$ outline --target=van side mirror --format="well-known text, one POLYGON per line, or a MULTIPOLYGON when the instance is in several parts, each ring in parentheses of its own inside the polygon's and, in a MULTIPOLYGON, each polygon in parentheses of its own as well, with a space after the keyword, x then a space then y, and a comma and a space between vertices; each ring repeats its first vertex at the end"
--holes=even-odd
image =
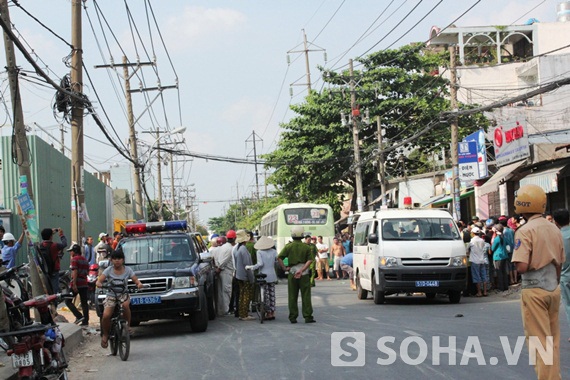
POLYGON ((368 235, 368 243, 377 244, 378 242, 378 235, 374 233, 368 235))

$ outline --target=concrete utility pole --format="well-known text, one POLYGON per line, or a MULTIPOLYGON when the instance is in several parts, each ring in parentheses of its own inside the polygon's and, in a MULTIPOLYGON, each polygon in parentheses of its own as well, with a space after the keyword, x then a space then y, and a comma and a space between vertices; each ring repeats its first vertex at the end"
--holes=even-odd
MULTIPOLYGON (((15 138, 17 163, 20 176, 25 176, 27 180, 27 192, 30 198, 33 202, 33 196, 30 154, 29 154, 25 127, 24 122, 18 79, 18 71, 13 43, 5 32, 4 37, 6 61, 11 97, 12 107, 14 111, 13 118, 15 138)), ((32 251, 28 249, 27 254, 30 267, 30 277, 32 285, 32 294, 35 295, 45 294, 45 287, 42 282, 40 275, 39 269, 36 265, 32 251)), ((0 16, 6 25, 11 25, 7 0, 0 0, 0 16)), ((0 309, 0 322, 7 323, 8 319, 7 310, 3 301, 0 309)), ((35 309, 35 319, 39 321, 39 315, 35 309)), ((8 331, 9 327, 7 324, 0 327, 8 331)), ((27 237, 30 238, 29 232, 27 237)), ((27 243, 35 243, 31 241, 27 243)))
MULTIPOLYGON (((84 234, 83 214, 85 205, 84 184, 84 156, 83 133, 83 121, 84 103, 75 97, 71 99, 72 105, 71 130, 72 132, 72 174, 71 178, 72 200, 72 212, 71 235, 72 241, 80 242, 84 234)), ((71 62, 71 91, 76 94, 81 95, 83 83, 82 78, 82 15, 81 11, 82 4, 82 0, 72 0, 72 19, 71 23, 72 29, 72 34, 71 43, 73 47, 71 62)))
MULTIPOLYGON (((158 192, 158 215, 159 221, 163 221, 163 208, 162 185, 162 175, 161 166, 162 164, 160 150, 160 131, 156 130, 157 152, 157 170, 158 192)), ((149 156, 151 153, 149 151, 149 156)))
MULTIPOLYGON (((459 169, 458 158, 458 120, 455 113, 451 120, 451 135, 452 169, 452 188, 453 210, 453 216, 456 221, 461 220, 460 191, 459 169)), ((450 55, 450 105, 453 112, 457 112, 457 89, 456 84, 457 80, 456 69, 456 47, 452 45, 448 47, 450 55)))
POLYGON ((382 135, 381 120, 380 116, 377 116, 377 137, 379 153, 378 158, 378 167, 379 173, 378 177, 380 182, 381 192, 382 206, 387 207, 386 191, 385 176, 384 162, 383 143, 382 141, 383 137, 382 135))
POLYGON ((135 121, 132 104, 130 80, 141 66, 151 66, 155 64, 152 62, 144 62, 128 63, 127 57, 123 55, 122 64, 104 65, 96 65, 95 68, 106 68, 123 67, 123 78, 125 82, 125 93, 129 132, 129 138, 130 154, 132 158, 137 164, 132 164, 133 182, 135 201, 135 212, 134 219, 137 220, 143 219, 145 214, 143 208, 143 200, 141 186, 140 170, 138 157, 136 133, 135 128, 135 121), (129 74, 129 67, 136 67, 131 74, 129 74))
POLYGON ((350 86, 351 100, 352 124, 355 161, 355 175, 357 199, 357 212, 363 212, 363 192, 361 168, 359 140, 358 117, 360 113, 356 106, 356 98, 355 83, 353 69, 353 60, 350 58, 349 63, 350 86))
POLYGON ((307 87, 309 94, 311 90, 311 78, 310 74, 309 55, 309 51, 307 45, 307 37, 304 29, 303 28, 304 46, 305 57, 306 69, 307 87))
POLYGON ((251 141, 250 139, 246 140, 246 144, 248 142, 252 142, 253 144, 253 152, 254 162, 255 172, 256 192, 256 197, 259 202, 260 198, 259 191, 258 168, 256 148, 256 141, 263 141, 260 137, 256 135, 255 131, 252 131, 252 134, 250 135, 251 141), (258 137, 258 139, 255 138, 258 137))
MULTIPOLYGON (((306 86, 309 94, 311 91, 311 77, 309 59, 309 52, 314 51, 326 51, 320 47, 317 49, 309 49, 308 46, 307 37, 304 29, 302 29, 303 35, 303 50, 291 50, 287 52, 287 54, 294 53, 304 53, 305 57, 306 75, 306 84, 303 86, 306 86)), ((290 86, 297 85, 303 85, 303 84, 297 84, 294 83, 290 86)), ((290 60, 288 55, 288 64, 290 64, 290 60)))
POLYGON ((176 220, 177 218, 176 208, 175 195, 174 174, 174 161, 173 157, 174 157, 173 153, 170 153, 170 180, 171 190, 172 210, 172 220, 176 220))
POLYGON ((60 130, 60 150, 63 155, 65 155, 65 129, 63 124, 60 124, 59 128, 60 130))
MULTIPOLYGON (((4 37, 6 60, 6 66, 8 74, 12 106, 14 113, 13 117, 15 138, 17 162, 19 169, 19 174, 27 177, 28 186, 27 191, 31 199, 33 199, 32 183, 30 155, 29 153, 23 115, 20 93, 19 89, 18 74, 19 70, 17 66, 13 43, 5 32, 4 37)), ((0 0, 0 15, 6 25, 11 25, 8 8, 7 0, 0 0)))

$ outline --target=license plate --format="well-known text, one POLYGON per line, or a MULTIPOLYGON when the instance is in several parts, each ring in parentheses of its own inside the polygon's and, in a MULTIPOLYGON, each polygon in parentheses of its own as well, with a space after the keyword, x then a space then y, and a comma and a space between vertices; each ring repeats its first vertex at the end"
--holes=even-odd
POLYGON ((159 296, 141 296, 137 297, 132 297, 131 300, 131 304, 134 305, 140 305, 157 304, 161 303, 161 297, 159 296))
POLYGON ((416 287, 439 287, 439 281, 416 281, 416 287))
POLYGON ((13 368, 27 367, 33 365, 33 353, 31 350, 26 353, 22 355, 15 354, 11 355, 13 368))

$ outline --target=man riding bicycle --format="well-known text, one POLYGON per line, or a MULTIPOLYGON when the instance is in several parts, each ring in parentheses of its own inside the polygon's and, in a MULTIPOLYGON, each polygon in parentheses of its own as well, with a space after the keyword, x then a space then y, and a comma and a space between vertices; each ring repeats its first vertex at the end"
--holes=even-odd
POLYGON ((108 290, 104 303, 104 309, 101 324, 102 331, 101 346, 106 349, 108 345, 109 332, 111 323, 111 319, 117 302, 121 302, 123 307, 123 315, 129 326, 131 322, 130 303, 130 298, 127 291, 127 283, 129 278, 134 282, 139 289, 143 288, 143 284, 138 279, 134 272, 131 268, 124 265, 125 256, 121 249, 119 249, 111 254, 111 266, 105 269, 96 282, 97 287, 101 289, 103 281, 108 280, 110 287, 114 283, 123 281, 124 289, 115 289, 116 293, 111 289, 108 290))

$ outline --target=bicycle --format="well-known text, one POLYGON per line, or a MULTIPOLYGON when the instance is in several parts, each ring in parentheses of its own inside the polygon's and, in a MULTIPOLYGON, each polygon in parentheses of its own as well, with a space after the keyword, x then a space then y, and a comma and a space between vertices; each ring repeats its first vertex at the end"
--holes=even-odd
POLYGON ((266 309, 267 307, 265 303, 263 291, 263 286, 267 283, 265 279, 268 276, 265 274, 256 274, 255 277, 253 298, 252 299, 252 307, 255 311, 261 323, 265 320, 267 310, 266 309))
MULTIPOLYGON (((126 319, 124 319, 124 311, 123 302, 117 301, 111 319, 111 324, 108 337, 109 345, 112 355, 116 356, 118 351, 121 361, 127 361, 130 351, 130 338, 129 327, 126 319)), ((119 300, 121 296, 129 291, 128 286, 121 280, 114 280, 102 286, 103 288, 108 289, 117 300, 119 300)), ((145 283, 145 287, 149 287, 151 286, 145 283)), ((134 292, 139 291, 135 287, 134 292)), ((102 330, 100 334, 104 334, 102 330)))

